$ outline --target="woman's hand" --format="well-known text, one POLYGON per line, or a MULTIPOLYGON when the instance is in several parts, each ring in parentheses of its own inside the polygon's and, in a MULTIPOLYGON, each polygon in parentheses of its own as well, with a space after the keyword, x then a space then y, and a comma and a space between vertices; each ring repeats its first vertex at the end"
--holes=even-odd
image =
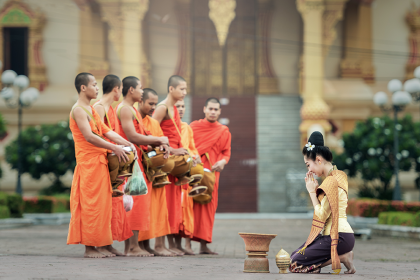
POLYGON ((318 186, 318 181, 314 178, 313 173, 309 171, 309 172, 306 173, 305 181, 306 183, 306 187, 309 193, 315 193, 316 189, 318 186))

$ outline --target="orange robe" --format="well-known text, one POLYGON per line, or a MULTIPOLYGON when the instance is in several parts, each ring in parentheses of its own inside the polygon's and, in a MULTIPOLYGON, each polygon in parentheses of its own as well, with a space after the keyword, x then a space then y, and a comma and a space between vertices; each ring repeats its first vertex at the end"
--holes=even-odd
MULTIPOLYGON (((133 235, 132 231, 128 222, 127 215, 124 207, 123 196, 119 197, 112 197, 112 213, 111 228, 112 232, 113 240, 116 240, 120 242, 128 239, 133 235)), ((104 117, 104 123, 112 130, 117 133, 119 132, 118 120, 116 112, 112 106, 110 106, 108 112, 107 111, 108 118, 104 117)), ((123 184, 118 187, 122 192, 125 184, 123 184)), ((101 101, 99 101, 94 104, 95 105, 101 101)))
MULTIPOLYGON (((169 174, 168 178, 172 184, 165 186, 166 192, 167 204, 171 234, 179 234, 181 223, 182 225, 182 214, 181 197, 182 195, 181 186, 175 186, 175 178, 169 174)), ((166 137, 168 137, 169 143, 172 148, 177 149, 183 147, 181 141, 181 137, 176 129, 172 120, 168 119, 169 120, 163 120, 160 125, 163 132, 166 137)), ((176 107, 174 105, 174 114, 173 118, 180 132, 181 125, 181 121, 176 107)))
MULTIPOLYGON (((192 122, 190 125, 194 133, 195 144, 205 168, 211 169, 210 164, 205 155, 206 151, 207 152, 213 165, 218 161, 225 159, 228 163, 231 153, 231 134, 227 127, 217 122, 213 123, 208 122, 205 118, 200 120, 192 122)), ((211 202, 204 205, 198 203, 194 203, 194 235, 193 240, 198 241, 201 239, 211 243, 215 215, 218 203, 218 192, 220 172, 215 172, 216 178, 211 202)))
MULTIPOLYGON (((150 210, 151 194, 152 184, 145 175, 144 177, 147 185, 148 191, 147 195, 133 196, 133 207, 131 211, 127 212, 127 216, 129 224, 130 224, 131 230, 146 231, 150 230, 150 210)), ((136 119, 132 120, 137 133, 141 134, 146 135, 146 133, 143 124, 141 115, 134 107, 130 107, 135 113, 140 122, 136 119)), ((138 163, 144 175, 144 169, 142 163, 142 154, 140 150, 136 144, 136 148, 139 159, 138 158, 138 163)), ((118 132, 123 138, 128 140, 126 135, 123 130, 121 122, 117 117, 118 123, 118 132)))
MULTIPOLYGON (((181 230, 184 237, 192 238, 194 230, 194 218, 193 205, 194 205, 192 197, 188 197, 188 192, 193 188, 187 184, 182 187, 182 198, 181 202, 182 208, 182 219, 181 230)), ((199 154, 195 146, 192 129, 186 122, 181 122, 181 127, 182 145, 190 151, 191 155, 199 155, 199 154)))
MULTIPOLYGON (((71 115, 70 116, 70 126, 75 144, 76 160, 77 164, 75 168, 71 190, 70 202, 71 216, 67 241, 67 244, 82 244, 88 246, 105 246, 113 243, 111 229, 112 207, 112 190, 108 167, 107 154, 107 150, 102 148, 97 147, 92 144, 87 142, 71 115)), ((92 114, 98 126, 97 128, 92 118, 89 123, 93 132, 101 136, 111 130, 100 120, 100 117, 92 107, 92 114)))
MULTIPOLYGON (((139 232, 139 241, 141 241, 163 236, 170 234, 170 227, 168 217, 168 211, 166 197, 166 190, 164 187, 160 188, 152 188, 151 192, 150 215, 150 231, 143 231, 139 232)), ((145 128, 148 134, 158 137, 164 136, 158 121, 154 119, 147 115, 142 121, 145 128)))

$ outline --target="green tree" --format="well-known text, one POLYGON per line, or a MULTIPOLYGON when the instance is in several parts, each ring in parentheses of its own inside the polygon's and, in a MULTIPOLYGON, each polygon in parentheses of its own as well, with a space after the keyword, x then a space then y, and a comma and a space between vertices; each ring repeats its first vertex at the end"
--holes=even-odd
MULTIPOLYGON (((370 118, 363 122, 358 122, 353 132, 344 134, 343 136, 344 146, 344 152, 333 159, 339 169, 348 171, 349 177, 355 177, 360 175, 364 182, 359 191, 359 197, 370 197, 391 200, 393 191, 390 185, 392 181, 395 161, 394 154, 394 120, 387 116, 379 118, 370 118)), ((420 123, 414 123, 410 115, 406 115, 404 118, 400 119, 396 127, 399 133, 399 152, 397 156, 400 160, 400 171, 408 171, 415 167, 416 171, 420 173, 420 145, 417 143, 420 138, 420 123)))
MULTIPOLYGON (((41 194, 49 195, 53 194, 66 192, 69 188, 65 187, 59 179, 69 170, 73 171, 76 164, 73 138, 67 122, 62 122, 52 125, 44 125, 26 128, 22 132, 22 173, 29 173, 33 179, 40 179, 43 174, 47 175, 51 180, 53 184, 49 187, 41 191, 41 194)), ((17 138, 6 147, 6 160, 12 167, 12 169, 17 169, 18 165, 18 151, 17 138)))

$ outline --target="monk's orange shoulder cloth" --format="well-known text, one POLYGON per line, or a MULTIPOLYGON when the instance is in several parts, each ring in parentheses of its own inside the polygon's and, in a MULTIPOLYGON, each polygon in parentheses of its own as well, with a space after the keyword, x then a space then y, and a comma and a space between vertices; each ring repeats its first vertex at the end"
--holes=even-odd
MULTIPOLYGON (((335 273, 339 274, 341 270, 340 260, 337 251, 337 247, 339 239, 338 227, 339 213, 339 207, 338 188, 342 188, 348 194, 348 186, 347 175, 343 171, 337 170, 335 166, 334 169, 325 179, 321 185, 317 188, 316 193, 319 201, 323 201, 322 200, 326 194, 331 209, 332 225, 330 234, 332 242, 331 243, 331 250, 332 268, 335 273)), ((307 247, 313 242, 323 229, 326 221, 328 217, 323 220, 321 219, 314 213, 312 225, 310 234, 303 248, 297 253, 304 255, 306 246, 307 247)))

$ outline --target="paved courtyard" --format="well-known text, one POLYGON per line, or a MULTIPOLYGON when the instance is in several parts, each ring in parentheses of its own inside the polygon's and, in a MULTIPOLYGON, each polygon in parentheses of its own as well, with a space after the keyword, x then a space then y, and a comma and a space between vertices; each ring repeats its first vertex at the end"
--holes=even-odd
MULTIPOLYGON (((282 248, 290 253, 305 241, 310 230, 311 220, 307 219, 294 220, 290 219, 217 219, 215 224, 214 239, 210 247, 218 252, 220 256, 204 256, 133 258, 126 257, 99 259, 83 259, 83 245, 66 245, 68 225, 54 226, 36 226, 14 229, 0 230, 0 279, 329 279, 336 276, 329 274, 330 268, 323 269, 322 274, 315 275, 289 274, 278 274, 278 269, 275 264, 274 256, 282 248), (251 232, 279 234, 271 243, 268 257, 270 261, 270 274, 243 274, 243 261, 246 255, 243 239, 238 236, 238 232, 251 232)), ((356 239, 355 254, 355 265, 357 269, 357 274, 339 276, 351 279, 420 279, 420 242, 416 241, 386 238, 375 238, 365 241, 356 239)), ((118 249, 123 250, 123 243, 114 244, 118 249)), ((198 244, 194 243, 193 249, 198 253, 198 244)))

